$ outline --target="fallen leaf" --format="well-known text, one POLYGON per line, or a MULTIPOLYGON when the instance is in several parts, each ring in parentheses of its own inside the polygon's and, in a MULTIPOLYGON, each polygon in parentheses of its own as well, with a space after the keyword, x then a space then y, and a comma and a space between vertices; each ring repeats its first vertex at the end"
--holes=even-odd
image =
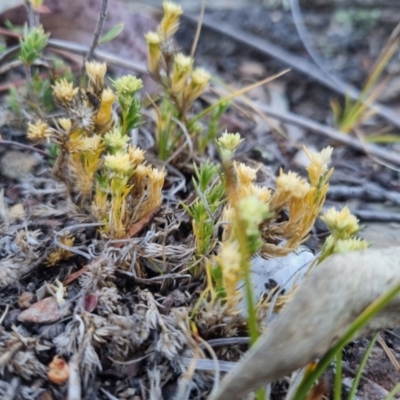
MULTIPOLYGON (((256 388, 283 377, 317 359, 323 356, 347 330, 352 323, 370 304, 400 281, 400 246, 383 249, 370 249, 362 251, 338 254, 329 258, 316 268, 299 286, 291 300, 270 325, 265 332, 237 365, 223 380, 218 391, 208 400, 236 400, 256 388)), ((392 302, 356 334, 356 339, 384 329, 389 329, 400 326, 400 296, 397 296, 392 302)))

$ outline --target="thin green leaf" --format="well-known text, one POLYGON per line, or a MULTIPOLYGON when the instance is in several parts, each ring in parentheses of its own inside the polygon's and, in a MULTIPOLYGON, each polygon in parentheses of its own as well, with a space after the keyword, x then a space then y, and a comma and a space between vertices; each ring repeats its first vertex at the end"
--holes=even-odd
POLYGON ((388 395, 385 400, 393 400, 396 395, 400 390, 400 382, 396 384, 396 385, 388 395))
POLYGON ((342 382, 342 349, 339 349, 339 350, 336 355, 336 371, 334 383, 334 400, 341 400, 342 382))
POLYGON ((99 41, 100 44, 107 43, 114 39, 123 31, 125 24, 121 22, 112 28, 101 37, 99 41))
POLYGON ((380 296, 364 310, 348 329, 345 333, 319 362, 316 368, 310 373, 305 376, 298 388, 293 400, 304 400, 314 383, 323 373, 330 364, 333 358, 341 348, 351 341, 352 337, 361 329, 389 303, 400 291, 400 282, 380 296))
POLYGON ((348 400, 354 400, 356 393, 361 377, 362 373, 364 369, 369 356, 377 339, 378 339, 379 333, 376 333, 370 342, 370 343, 363 357, 359 366, 350 391, 348 398, 348 400))

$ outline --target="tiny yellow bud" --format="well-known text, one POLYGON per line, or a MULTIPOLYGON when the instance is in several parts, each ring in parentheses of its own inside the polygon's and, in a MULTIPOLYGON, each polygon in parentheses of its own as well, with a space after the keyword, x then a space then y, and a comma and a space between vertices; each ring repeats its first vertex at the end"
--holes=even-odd
POLYGON ((69 133, 71 129, 72 125, 72 123, 70 119, 68 118, 59 118, 58 121, 59 125, 63 128, 66 133, 69 133))
POLYGON ((172 84, 172 90, 174 93, 178 93, 182 91, 185 85, 187 79, 191 71, 193 62, 192 58, 181 53, 178 53, 174 59, 174 63, 172 79, 171 86, 172 84))
POLYGON ((125 75, 113 82, 115 88, 118 96, 130 96, 134 95, 137 91, 141 89, 143 86, 142 80, 135 77, 131 75, 125 75))
POLYGON ((119 151, 125 150, 127 148, 127 144, 130 140, 130 137, 127 135, 122 135, 121 129, 117 127, 105 134, 104 139, 105 142, 107 146, 111 149, 113 153, 119 151))
POLYGON ((325 148, 319 153, 314 152, 310 153, 304 145, 304 150, 307 156, 310 160, 310 163, 307 169, 309 176, 310 181, 313 186, 317 186, 319 182, 321 177, 323 177, 328 170, 328 165, 330 161, 333 149, 332 147, 325 148))
POLYGON ((130 163, 129 154, 121 152, 118 152, 114 155, 109 154, 104 157, 105 162, 105 167, 119 175, 128 175, 132 172, 132 168, 130 163))
POLYGON ((341 239, 347 239, 349 238, 360 230, 358 223, 358 219, 353 215, 351 213, 347 206, 340 211, 338 211, 334 208, 330 208, 321 218, 328 228, 330 232, 336 236, 341 239))
POLYGON ((197 68, 192 71, 189 85, 185 88, 185 97, 188 102, 192 102, 202 94, 206 88, 209 82, 210 76, 211 75, 201 68, 197 68))
POLYGON ((148 68, 150 72, 154 74, 158 74, 161 63, 161 38, 159 34, 154 32, 148 32, 145 36, 148 48, 148 68))
POLYGON ((105 130, 109 128, 109 124, 111 123, 112 119, 112 108, 115 98, 113 91, 109 87, 103 90, 102 94, 100 107, 95 117, 95 124, 103 128, 100 133, 104 133, 105 130))

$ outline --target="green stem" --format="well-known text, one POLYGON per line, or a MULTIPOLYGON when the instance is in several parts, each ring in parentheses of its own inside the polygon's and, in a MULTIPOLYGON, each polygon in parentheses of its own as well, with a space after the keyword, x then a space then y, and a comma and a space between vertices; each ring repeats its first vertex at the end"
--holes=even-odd
POLYGON ((339 349, 339 350, 336 355, 336 371, 334 385, 334 400, 341 400, 342 382, 342 349, 339 349))

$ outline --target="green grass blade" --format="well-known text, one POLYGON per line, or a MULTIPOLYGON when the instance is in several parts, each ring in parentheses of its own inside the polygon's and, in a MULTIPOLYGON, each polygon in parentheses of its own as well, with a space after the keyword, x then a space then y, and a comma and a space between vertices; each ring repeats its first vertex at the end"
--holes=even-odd
POLYGON ((379 333, 376 333, 370 342, 370 343, 367 348, 356 373, 348 398, 348 400, 352 400, 355 398, 357 390, 361 377, 363 371, 370 354, 377 339, 378 339, 379 333))
POLYGON ((304 377, 293 399, 294 400, 304 400, 316 380, 320 377, 330 364, 332 360, 339 350, 347 344, 353 338, 357 331, 361 329, 393 299, 400 291, 400 283, 398 283, 385 293, 380 296, 365 309, 356 319, 346 332, 327 353, 320 361, 315 369, 304 377))

